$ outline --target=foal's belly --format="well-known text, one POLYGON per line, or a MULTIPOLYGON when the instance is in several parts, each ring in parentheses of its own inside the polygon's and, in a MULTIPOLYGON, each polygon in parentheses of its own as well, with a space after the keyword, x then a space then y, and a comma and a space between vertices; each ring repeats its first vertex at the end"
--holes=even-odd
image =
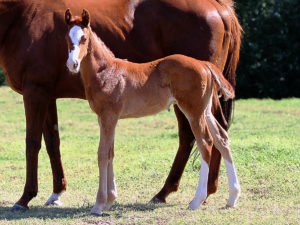
POLYGON ((128 95, 128 97, 124 102, 124 104, 120 118, 133 118, 142 117, 159 113, 159 112, 169 108, 171 104, 175 103, 175 99, 172 96, 168 88, 162 88, 159 90, 154 90, 147 92, 137 92, 132 95, 128 95))

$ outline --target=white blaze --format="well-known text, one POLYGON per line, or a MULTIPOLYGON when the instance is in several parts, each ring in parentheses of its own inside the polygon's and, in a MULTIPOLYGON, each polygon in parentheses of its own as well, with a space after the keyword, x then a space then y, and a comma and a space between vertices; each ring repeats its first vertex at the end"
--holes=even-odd
POLYGON ((82 29, 81 27, 76 25, 77 26, 72 27, 69 33, 69 36, 72 42, 74 49, 69 53, 69 57, 67 63, 67 67, 68 67, 70 71, 75 73, 79 72, 79 67, 80 69, 79 63, 80 65, 80 60, 78 59, 80 52, 79 44, 80 40, 84 34, 82 29), (78 67, 76 68, 74 68, 74 66, 77 62, 78 63, 78 67))

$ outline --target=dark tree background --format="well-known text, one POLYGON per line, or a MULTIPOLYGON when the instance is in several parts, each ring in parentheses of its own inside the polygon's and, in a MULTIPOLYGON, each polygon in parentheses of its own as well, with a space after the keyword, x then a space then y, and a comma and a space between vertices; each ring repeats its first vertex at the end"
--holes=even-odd
MULTIPOLYGON (((258 98, 269 97, 274 98, 293 97, 291 96, 300 97, 300 4, 299 0, 236 0, 236 10, 240 22, 244 29, 241 52, 240 60, 237 71, 237 84, 236 93, 238 98, 246 98, 253 97, 258 98)), ((0 85, 4 80, 3 72, 0 71, 0 85)))
POLYGON ((253 0, 249 1, 241 0, 236 0, 236 10, 241 24, 244 30, 240 60, 237 71, 237 86, 236 90, 238 98, 244 98, 255 97, 260 98, 264 97, 279 98, 296 96, 294 97, 300 97, 300 4, 299 0, 253 0))
POLYGON ((4 76, 3 71, 0 67, 0 85, 4 83, 5 79, 4 76))

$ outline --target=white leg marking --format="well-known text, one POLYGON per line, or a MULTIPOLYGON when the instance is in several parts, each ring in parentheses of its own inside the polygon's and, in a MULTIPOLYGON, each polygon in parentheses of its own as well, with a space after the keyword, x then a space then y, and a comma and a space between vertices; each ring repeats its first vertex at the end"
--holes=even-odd
POLYGON ((52 193, 52 194, 45 204, 46 206, 50 205, 54 205, 61 206, 62 204, 62 202, 60 200, 60 196, 61 196, 63 192, 59 193, 52 193))
POLYGON ((241 191, 239 182, 237 176, 233 161, 232 163, 224 159, 227 174, 228 178, 229 192, 229 198, 227 202, 227 206, 230 207, 234 207, 240 195, 241 191))
POLYGON ((201 165, 199 181, 196 193, 194 199, 190 202, 189 207, 189 209, 195 210, 196 209, 204 202, 207 196, 207 185, 208 179, 209 167, 207 163, 203 159, 201 155, 201 165))
POLYGON ((209 103, 205 111, 205 114, 208 127, 213 137, 214 144, 217 149, 219 150, 223 157, 225 162, 226 170, 228 178, 229 190, 229 198, 227 202, 227 206, 230 207, 234 207, 240 195, 241 191, 233 161, 230 148, 228 136, 227 132, 224 130, 212 114, 211 111, 212 97, 211 95, 209 102, 209 103))

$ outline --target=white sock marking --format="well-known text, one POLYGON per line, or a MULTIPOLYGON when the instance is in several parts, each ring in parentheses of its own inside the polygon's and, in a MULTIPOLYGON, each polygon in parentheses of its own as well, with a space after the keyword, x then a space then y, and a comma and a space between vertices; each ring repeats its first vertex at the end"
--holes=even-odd
POLYGON ((227 202, 227 206, 232 207, 234 207, 240 195, 241 190, 240 189, 240 185, 237 176, 233 161, 232 163, 224 159, 227 174, 228 178, 229 192, 229 198, 227 202))
POLYGON ((205 200, 207 196, 207 185, 208 179, 209 167, 205 160, 204 161, 202 155, 201 157, 201 165, 199 181, 196 193, 194 198, 190 204, 189 203, 189 208, 194 210, 198 208, 205 200))
POLYGON ((59 193, 52 193, 52 194, 45 204, 47 206, 53 204, 51 205, 56 205, 61 206, 62 204, 62 202, 60 200, 60 196, 61 196, 63 192, 59 193))

